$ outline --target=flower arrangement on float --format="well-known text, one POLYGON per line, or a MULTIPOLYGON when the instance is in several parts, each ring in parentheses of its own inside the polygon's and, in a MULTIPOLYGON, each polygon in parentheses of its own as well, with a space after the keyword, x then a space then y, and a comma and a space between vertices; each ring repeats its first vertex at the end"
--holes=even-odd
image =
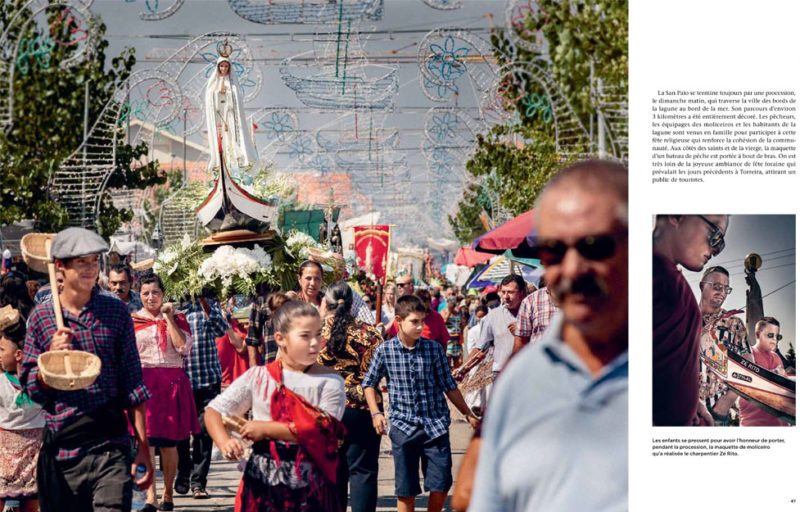
POLYGON ((221 299, 237 294, 254 295, 259 285, 266 283, 276 289, 290 290, 297 284, 297 272, 301 263, 308 259, 320 262, 325 270, 324 280, 326 285, 344 276, 344 264, 336 265, 336 257, 325 244, 320 244, 307 234, 297 231, 290 231, 285 237, 277 233, 271 238, 249 247, 242 246, 222 245, 207 253, 199 240, 193 240, 187 235, 179 242, 168 247, 159 254, 153 266, 153 271, 161 277, 165 287, 165 294, 173 299, 198 297, 204 289, 213 289, 221 299))

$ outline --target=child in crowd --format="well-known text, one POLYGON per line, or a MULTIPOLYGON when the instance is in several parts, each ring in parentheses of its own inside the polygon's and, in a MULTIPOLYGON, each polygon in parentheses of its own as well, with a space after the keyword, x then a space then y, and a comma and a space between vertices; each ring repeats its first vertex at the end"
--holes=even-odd
POLYGON ((0 510, 4 510, 5 502, 13 499, 21 502, 21 512, 34 512, 38 510, 36 478, 36 469, 38 457, 42 442, 42 435, 45 422, 42 408, 31 400, 22 390, 18 378, 18 371, 23 355, 22 350, 26 332, 25 324, 16 311, 8 307, 0 315, 0 362, 3 372, 0 376, 0 457, 0 510))
POLYGON ((398 335, 378 346, 371 361, 369 369, 362 384, 377 434, 385 434, 388 427, 387 420, 378 408, 376 387, 381 379, 386 376, 391 407, 390 422, 392 427, 389 433, 395 465, 395 487, 398 500, 397 512, 409 512, 414 510, 415 497, 421 492, 419 481, 419 465, 422 457, 426 491, 430 491, 428 512, 441 511, 452 483, 452 460, 449 436, 450 413, 443 395, 447 397, 461 413, 465 415, 474 429, 478 424, 478 418, 471 412, 451 375, 445 351, 439 343, 421 336, 424 321, 430 310, 417 296, 408 295, 398 298, 395 309, 398 335))
POLYGON ((225 457, 236 461, 244 455, 244 447, 241 440, 231 437, 223 425, 223 417, 243 416, 252 408, 252 420, 245 423, 239 430, 241 437, 254 443, 236 499, 236 512, 246 512, 282 510, 331 512, 340 510, 337 496, 336 473, 338 450, 346 434, 340 421, 345 409, 344 381, 338 374, 315 362, 324 342, 320 336, 321 320, 318 311, 310 304, 299 301, 288 301, 276 311, 273 320, 280 358, 266 365, 251 368, 208 405, 204 416, 208 432, 225 457))

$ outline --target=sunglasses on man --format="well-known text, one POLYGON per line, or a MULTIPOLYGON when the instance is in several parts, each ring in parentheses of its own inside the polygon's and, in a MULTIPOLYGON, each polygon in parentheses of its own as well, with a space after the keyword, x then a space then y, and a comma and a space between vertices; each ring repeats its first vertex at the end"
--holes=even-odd
POLYGON ((696 215, 708 225, 711 229, 707 237, 707 240, 714 256, 718 255, 725 247, 724 232, 715 224, 702 215, 696 215))
POLYGON ((627 230, 614 233, 591 235, 582 238, 571 244, 556 239, 550 240, 539 240, 536 247, 536 252, 539 259, 544 266, 559 264, 570 248, 576 249, 581 256, 592 261, 603 261, 613 256, 617 251, 619 246, 627 237, 627 230))
POLYGON ((701 283, 707 284, 711 286, 713 290, 718 292, 723 291, 728 295, 733 291, 732 287, 724 285, 720 283, 715 283, 707 281, 702 281, 701 283))
POLYGON ((772 333, 767 333, 766 336, 767 338, 772 339, 777 339, 777 341, 781 341, 783 338, 784 337, 780 334, 772 333))

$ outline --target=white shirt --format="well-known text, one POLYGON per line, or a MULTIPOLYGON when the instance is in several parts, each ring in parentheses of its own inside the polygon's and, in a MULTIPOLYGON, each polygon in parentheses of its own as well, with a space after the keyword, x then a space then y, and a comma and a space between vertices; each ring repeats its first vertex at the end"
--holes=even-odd
POLYGON ((43 428, 45 425, 44 413, 42 408, 39 404, 27 405, 21 407, 16 404, 16 399, 20 395, 21 391, 14 388, 4 372, 0 372, 0 428, 7 430, 20 430, 38 428, 43 428))
POLYGON ((501 371, 510 357, 514 346, 514 336, 508 328, 509 324, 516 324, 516 316, 504 305, 492 309, 481 321, 480 348, 487 351, 490 346, 494 345, 494 360, 492 368, 493 372, 497 372, 501 371))
MULTIPOLYGON (((270 400, 277 387, 277 383, 269 374, 264 365, 251 368, 237 379, 219 395, 209 403, 207 407, 215 410, 224 416, 243 416, 252 408, 254 421, 272 421, 270 410, 270 400)), ((287 388, 302 396, 312 404, 340 420, 344 413, 346 403, 343 378, 335 373, 325 373, 321 374, 292 372, 283 370, 283 380, 287 388)))

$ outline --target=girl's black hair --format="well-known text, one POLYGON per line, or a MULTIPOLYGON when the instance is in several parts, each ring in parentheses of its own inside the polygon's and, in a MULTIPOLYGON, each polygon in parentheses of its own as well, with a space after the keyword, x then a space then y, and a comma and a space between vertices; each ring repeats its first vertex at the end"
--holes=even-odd
POLYGON ((0 307, 9 305, 18 311, 22 318, 27 319, 31 311, 35 305, 28 292, 27 284, 21 277, 13 275, 7 275, 0 280, 0 307))
POLYGON ((17 345, 18 349, 22 350, 26 334, 26 323, 21 317, 15 324, 8 326, 2 330, 2 337, 7 338, 17 345))
POLYGON ((296 300, 292 300, 286 302, 278 308, 273 317, 273 325, 276 332, 286 335, 291 327, 291 323, 294 318, 309 316, 319 318, 319 311, 312 305, 303 301, 296 300))
POLYGON ((355 321, 351 313, 353 301, 353 291, 345 281, 337 281, 327 288, 324 298, 328 311, 335 312, 330 337, 328 341, 334 354, 339 354, 343 353, 347 343, 347 327, 355 321))

